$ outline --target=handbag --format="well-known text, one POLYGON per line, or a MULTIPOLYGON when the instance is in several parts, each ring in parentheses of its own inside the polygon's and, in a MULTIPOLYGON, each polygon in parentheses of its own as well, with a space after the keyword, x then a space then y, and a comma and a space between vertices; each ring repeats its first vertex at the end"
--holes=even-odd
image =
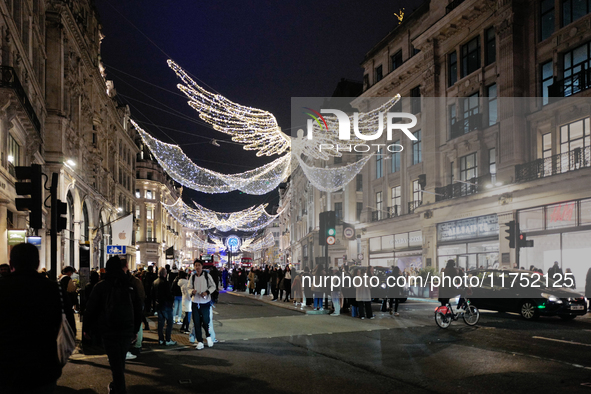
POLYGON ((57 346, 58 358, 62 367, 66 365, 70 356, 74 351, 76 347, 75 337, 72 329, 69 323, 68 323, 64 309, 63 297, 62 290, 60 285, 58 285, 60 293, 60 298, 62 310, 62 321, 58 335, 57 340, 57 346))

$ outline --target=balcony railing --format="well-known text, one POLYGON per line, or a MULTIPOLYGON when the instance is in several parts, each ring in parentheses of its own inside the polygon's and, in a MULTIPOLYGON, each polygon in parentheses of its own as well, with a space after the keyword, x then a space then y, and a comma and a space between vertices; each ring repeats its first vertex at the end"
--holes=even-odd
POLYGON ((556 80, 553 84, 548 87, 548 93, 550 97, 567 97, 588 89, 591 88, 591 69, 587 69, 571 75, 560 80, 556 80))
POLYGON ((461 4, 462 4, 464 0, 453 0, 453 1, 449 3, 446 7, 446 14, 450 13, 450 12, 461 4))
POLYGON ((1 77, 0 80, 0 88, 9 88, 14 90, 15 94, 36 130, 40 135, 41 129, 41 124, 30 101, 13 68, 8 66, 0 66, 1 77))
POLYGON ((155 238, 147 238, 146 237, 145 242, 158 243, 157 239, 155 238))
POLYGON ((421 206, 423 201, 422 200, 420 201, 413 201, 408 203, 408 212, 409 214, 414 213, 415 210, 420 206, 421 206))
POLYGON ((546 158, 538 159, 528 163, 516 165, 516 182, 524 182, 577 170, 582 168, 591 167, 591 147, 577 148, 571 151, 551 156, 546 158))
POLYGON ((477 129, 481 128, 482 120, 482 114, 478 113, 462 119, 457 120, 454 124, 451 125, 450 139, 454 139, 477 129))
POLYGON ((435 187, 436 201, 442 201, 454 198, 462 197, 470 195, 475 194, 482 190, 482 186, 486 181, 490 180, 490 174, 482 177, 474 177, 468 180, 460 182, 458 180, 454 183, 441 187, 435 187))
POLYGON ((386 210, 376 210, 372 211, 371 221, 373 222, 387 219, 399 216, 401 215, 400 208, 400 206, 396 206, 388 207, 387 206, 386 210))

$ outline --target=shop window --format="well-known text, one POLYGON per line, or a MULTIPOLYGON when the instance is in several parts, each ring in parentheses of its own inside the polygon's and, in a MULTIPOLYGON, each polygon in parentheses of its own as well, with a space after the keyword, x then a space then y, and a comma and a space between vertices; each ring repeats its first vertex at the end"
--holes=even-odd
POLYGON ((566 227, 573 227, 576 225, 577 211, 577 205, 576 201, 567 202, 546 206, 546 229, 550 229, 566 227))
POLYGON ((480 68, 480 39, 478 35, 461 47, 461 52, 462 66, 461 68, 462 78, 470 74, 480 68))
POLYGON ((533 208, 535 209, 522 210, 518 212, 518 221, 520 228, 521 233, 522 232, 544 230, 544 216, 543 207, 533 208))
POLYGON ((554 0, 542 0, 540 3, 540 40, 542 41, 550 37, 554 32, 554 23, 555 13, 554 0))

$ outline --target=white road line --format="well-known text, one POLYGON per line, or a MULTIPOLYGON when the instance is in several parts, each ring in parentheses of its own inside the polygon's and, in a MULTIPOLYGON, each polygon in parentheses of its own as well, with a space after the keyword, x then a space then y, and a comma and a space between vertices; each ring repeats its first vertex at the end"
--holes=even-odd
POLYGON ((531 337, 534 339, 538 339, 563 343, 575 345, 579 345, 584 346, 591 347, 591 344, 588 344, 577 342, 563 340, 536 336, 531 337))

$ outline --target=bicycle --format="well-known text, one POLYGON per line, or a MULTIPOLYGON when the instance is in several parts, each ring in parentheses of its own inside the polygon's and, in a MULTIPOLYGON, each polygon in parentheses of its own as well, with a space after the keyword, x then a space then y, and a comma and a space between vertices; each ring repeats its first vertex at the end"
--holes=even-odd
POLYGON ((435 309, 435 320, 438 326, 444 329, 450 326, 451 322, 459 319, 461 314, 466 325, 473 326, 478 323, 480 315, 478 310, 475 306, 470 304, 470 300, 468 298, 464 298, 464 303, 461 308, 454 312, 451 304, 449 300, 445 306, 440 306, 435 309))

